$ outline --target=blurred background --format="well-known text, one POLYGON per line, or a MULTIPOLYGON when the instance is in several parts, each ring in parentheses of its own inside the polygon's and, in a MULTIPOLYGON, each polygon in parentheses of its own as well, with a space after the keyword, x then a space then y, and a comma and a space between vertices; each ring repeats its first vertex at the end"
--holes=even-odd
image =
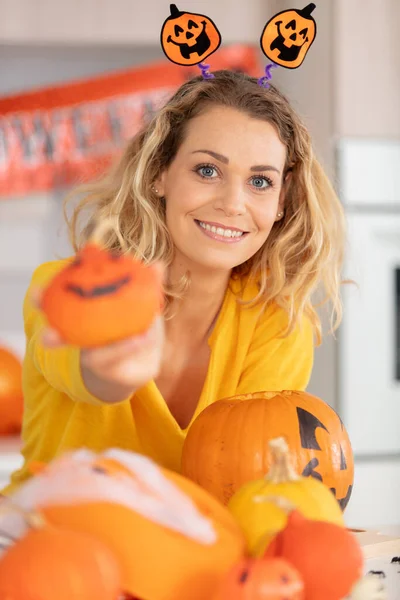
MULTIPOLYGON (((347 212, 349 235, 344 276, 355 279, 358 285, 344 290, 344 320, 335 338, 327 335, 318 351, 309 391, 323 398, 338 410, 350 434, 356 458, 355 487, 346 514, 350 526, 371 527, 400 524, 400 181, 398 174, 400 166, 400 2, 396 0, 321 0, 313 15, 317 23, 317 38, 300 69, 274 69, 273 79, 302 116, 311 131, 318 156, 333 181, 347 212)), ((49 156, 56 141, 41 136, 45 121, 37 122, 32 115, 44 105, 49 109, 69 102, 87 103, 115 88, 116 94, 132 94, 131 98, 113 108, 134 116, 129 126, 150 111, 178 84, 175 66, 170 73, 159 43, 160 29, 169 12, 169 4, 161 0, 68 0, 0 0, 0 342, 22 358, 24 351, 22 301, 34 268, 44 261, 71 253, 62 219, 62 201, 75 172, 74 165, 64 163, 65 172, 46 170, 38 177, 35 168, 35 149, 28 140, 33 130, 39 133, 42 155, 49 156), (28 109, 31 116, 13 121, 15 114, 28 109), (22 155, 25 164, 23 172, 15 167, 22 155), (60 85, 59 92, 38 93, 60 85)), ((259 49, 259 38, 265 23, 278 11, 305 6, 302 2, 262 0, 187 0, 178 8, 211 16, 222 34, 222 49, 234 49, 224 60, 229 68, 254 68, 254 56, 263 70, 266 60, 259 49)), ((4 438, 0 445, 0 486, 20 461, 18 440, 4 438)), ((88 148, 92 150, 86 122, 87 116, 74 112, 76 134, 86 138, 88 148)), ((91 153, 85 164, 90 171, 98 155, 91 153)), ((219 51, 208 60, 212 68, 217 67, 219 51)), ((98 115, 102 105, 92 105, 94 115, 98 115)))

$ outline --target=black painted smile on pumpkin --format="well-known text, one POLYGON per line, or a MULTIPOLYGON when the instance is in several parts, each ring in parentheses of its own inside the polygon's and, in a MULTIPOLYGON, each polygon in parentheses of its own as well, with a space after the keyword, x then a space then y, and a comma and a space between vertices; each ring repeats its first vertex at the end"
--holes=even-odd
POLYGON ((100 286, 96 286, 90 289, 86 290, 82 287, 78 285, 70 284, 66 284, 66 291, 74 294, 82 298, 94 298, 107 295, 111 295, 117 292, 120 288, 125 286, 131 282, 131 276, 126 276, 112 283, 105 285, 100 286))
MULTIPOLYGON (((304 44, 308 41, 307 32, 307 28, 303 29, 299 34, 303 37, 303 42, 299 45, 293 45, 289 47, 285 45, 285 39, 281 32, 280 27, 283 21, 279 21, 276 23, 277 27, 278 35, 275 39, 270 46, 271 51, 277 49, 280 51, 278 58, 282 60, 287 62, 291 62, 295 61, 298 57, 301 49, 304 44)), ((293 20, 285 26, 287 28, 292 27, 290 28, 295 29, 296 25, 295 21, 293 20)), ((291 37, 291 39, 295 40, 298 35, 294 32, 291 37)))
MULTIPOLYGON (((206 31, 206 21, 202 21, 202 30, 198 36, 196 42, 193 46, 189 46, 186 42, 179 43, 172 39, 171 35, 168 36, 167 41, 168 42, 178 46, 180 50, 181 56, 186 59, 190 59, 191 54, 196 53, 201 57, 209 48, 211 44, 210 39, 206 31)), ((184 30, 179 26, 175 26, 175 33, 178 37, 184 30)), ((193 27, 198 28, 198 25, 193 21, 189 21, 189 28, 191 22, 193 27)), ((194 35, 188 32, 186 34, 186 38, 189 39, 194 35)))
MULTIPOLYGON (((301 447, 305 449, 316 450, 321 451, 321 448, 316 438, 316 432, 317 428, 321 428, 329 433, 327 427, 314 415, 302 408, 298 407, 296 409, 298 418, 301 447)), ((316 469, 320 463, 318 457, 313 457, 304 468, 301 474, 304 477, 312 477, 323 482, 323 477, 316 469)), ((343 511, 346 507, 351 497, 353 485, 349 485, 346 495, 342 498, 338 498, 336 488, 329 488, 336 498, 343 511)), ((347 462, 342 447, 340 447, 341 455, 340 470, 347 470, 347 462)), ((343 422, 337 414, 343 430, 343 422)))

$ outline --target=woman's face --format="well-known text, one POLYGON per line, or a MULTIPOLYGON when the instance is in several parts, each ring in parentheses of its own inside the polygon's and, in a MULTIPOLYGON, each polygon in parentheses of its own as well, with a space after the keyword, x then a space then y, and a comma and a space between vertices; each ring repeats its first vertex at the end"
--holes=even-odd
POLYGON ((280 140, 274 127, 267 122, 252 118, 235 109, 215 106, 209 109, 189 122, 184 140, 174 159, 155 184, 159 195, 166 198, 166 222, 176 248, 176 259, 190 270, 199 267, 228 271, 250 259, 265 242, 278 215, 284 208, 283 172, 286 158, 286 148, 280 140))

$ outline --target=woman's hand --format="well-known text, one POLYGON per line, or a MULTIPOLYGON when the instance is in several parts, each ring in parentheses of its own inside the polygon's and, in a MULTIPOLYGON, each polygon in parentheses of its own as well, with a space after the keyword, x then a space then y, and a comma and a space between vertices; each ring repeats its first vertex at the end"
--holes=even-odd
MULTIPOLYGON (((158 376, 160 370, 165 336, 163 316, 157 316, 150 328, 144 334, 99 347, 80 349, 80 362, 82 378, 88 391, 97 398, 108 403, 113 403, 121 401, 129 397, 139 388, 158 376)), ((42 344, 48 348, 59 348, 67 345, 55 329, 47 328, 42 333, 42 344)), ((40 308, 40 293, 36 291, 33 296, 33 300, 36 306, 40 308)))

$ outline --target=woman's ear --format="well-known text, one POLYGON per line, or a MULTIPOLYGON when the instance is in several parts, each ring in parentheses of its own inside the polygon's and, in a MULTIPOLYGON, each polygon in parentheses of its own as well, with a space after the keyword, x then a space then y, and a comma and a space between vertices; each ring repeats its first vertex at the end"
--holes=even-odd
POLYGON ((165 177, 166 175, 165 170, 164 172, 160 174, 154 182, 152 186, 152 188, 155 194, 159 197, 164 197, 165 195, 165 177))

